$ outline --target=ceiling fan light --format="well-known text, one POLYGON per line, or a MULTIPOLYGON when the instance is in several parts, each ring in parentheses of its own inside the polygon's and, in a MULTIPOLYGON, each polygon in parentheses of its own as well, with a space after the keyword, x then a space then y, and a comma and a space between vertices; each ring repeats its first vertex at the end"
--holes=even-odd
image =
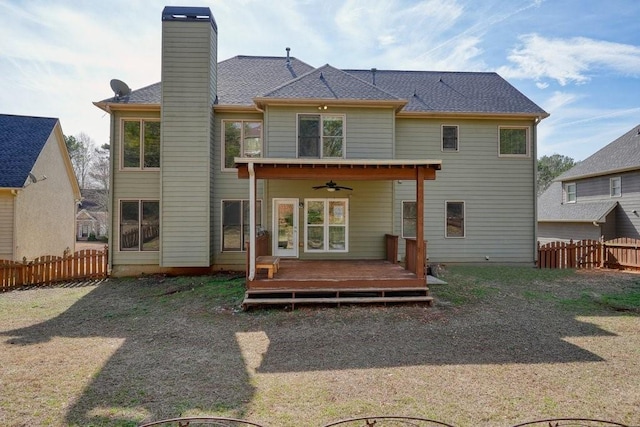
POLYGON ((336 190, 336 188, 334 187, 327 187, 327 191, 330 192, 335 192, 336 190))

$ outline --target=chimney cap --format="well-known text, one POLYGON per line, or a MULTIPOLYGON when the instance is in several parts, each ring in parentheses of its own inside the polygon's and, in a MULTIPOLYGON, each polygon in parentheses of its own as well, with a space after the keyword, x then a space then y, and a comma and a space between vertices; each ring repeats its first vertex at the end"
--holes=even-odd
POLYGON ((162 21, 171 21, 196 22, 209 21, 213 28, 217 30, 217 25, 209 7, 197 7, 175 6, 167 6, 163 9, 162 16, 162 21))

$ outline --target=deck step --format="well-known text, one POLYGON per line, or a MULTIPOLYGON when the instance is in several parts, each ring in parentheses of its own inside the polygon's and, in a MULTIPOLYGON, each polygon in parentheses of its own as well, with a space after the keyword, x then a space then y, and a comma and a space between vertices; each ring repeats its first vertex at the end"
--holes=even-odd
POLYGON ((284 305, 307 304, 363 304, 396 303, 423 303, 432 304, 433 298, 429 296, 429 291, 427 287, 409 287, 405 288, 330 288, 314 289, 310 288, 298 289, 258 289, 246 290, 243 308, 259 305, 284 305))
POLYGON ((433 301, 433 297, 427 296, 402 296, 400 297, 330 297, 308 298, 295 297, 285 298, 245 298, 242 305, 245 308, 258 305, 283 305, 308 304, 365 304, 388 303, 414 303, 419 302, 431 305, 433 301))

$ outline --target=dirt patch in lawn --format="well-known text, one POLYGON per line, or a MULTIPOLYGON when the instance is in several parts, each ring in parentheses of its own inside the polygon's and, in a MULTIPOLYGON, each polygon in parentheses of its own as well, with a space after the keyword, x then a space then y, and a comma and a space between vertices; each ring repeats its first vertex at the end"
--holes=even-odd
POLYGON ((134 425, 147 420, 202 414, 238 417, 271 426, 321 425, 339 419, 372 414, 422 416, 461 426, 507 426, 534 419, 553 417, 582 417, 608 419, 633 425, 640 425, 640 318, 635 298, 640 294, 640 275, 593 272, 552 272, 521 268, 446 268, 443 278, 450 284, 432 286, 436 306, 302 307, 290 312, 284 309, 241 311, 243 279, 226 276, 169 278, 159 277, 110 280, 97 286, 44 288, 0 294, 0 425, 134 425))

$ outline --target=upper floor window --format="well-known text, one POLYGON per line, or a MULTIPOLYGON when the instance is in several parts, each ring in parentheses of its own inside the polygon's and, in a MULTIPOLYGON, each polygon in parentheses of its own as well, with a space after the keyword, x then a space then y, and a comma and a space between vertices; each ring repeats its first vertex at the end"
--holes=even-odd
POLYGON ((465 203, 462 201, 445 201, 446 209, 446 213, 445 236, 448 238, 460 238, 465 237, 466 232, 465 223, 465 203))
POLYGON ((499 127, 499 156, 504 157, 529 157, 529 136, 528 127, 499 127))
POLYGON ((140 169, 160 168, 160 121, 146 120, 124 120, 123 125, 122 152, 121 168, 140 169))
POLYGON ((569 183, 565 184, 565 201, 568 203, 575 203, 577 199, 577 188, 575 183, 569 183))
POLYGON ((223 120, 223 148, 224 158, 223 169, 234 169, 234 157, 240 157, 256 158, 262 156, 262 121, 238 120, 223 120))
POLYGON ((344 158, 345 149, 344 142, 344 116, 338 115, 308 114, 300 114, 298 117, 298 157, 303 158, 344 158))
POLYGON ((442 125, 442 151, 458 151, 458 126, 442 125))
POLYGON ((402 238, 416 238, 417 211, 417 207, 415 201, 402 201, 402 238))
POLYGON ((621 197, 621 177, 612 177, 614 178, 610 178, 610 196, 613 197, 621 197))

